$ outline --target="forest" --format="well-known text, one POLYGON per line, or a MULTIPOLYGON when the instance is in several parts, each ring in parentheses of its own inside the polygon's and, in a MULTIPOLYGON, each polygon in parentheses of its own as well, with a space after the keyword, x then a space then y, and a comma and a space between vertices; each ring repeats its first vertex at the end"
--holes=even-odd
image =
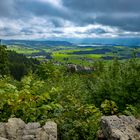
POLYGON ((105 60, 97 60, 92 64, 94 69, 91 73, 87 73, 77 72, 69 70, 65 65, 56 65, 51 61, 41 61, 32 58, 28 58, 22 54, 18 54, 14 51, 8 50, 6 46, 2 45, 0 47, 0 122, 5 122, 11 117, 15 117, 23 119, 26 122, 39 122, 43 125, 47 120, 51 120, 55 121, 58 125, 58 139, 63 140, 91 140, 96 139, 97 132, 100 128, 100 120, 101 116, 106 115, 116 115, 120 114, 129 115, 133 115, 138 119, 140 116, 140 62, 138 57, 137 59, 135 51, 132 58, 121 61, 116 57, 109 63, 105 63, 105 60))

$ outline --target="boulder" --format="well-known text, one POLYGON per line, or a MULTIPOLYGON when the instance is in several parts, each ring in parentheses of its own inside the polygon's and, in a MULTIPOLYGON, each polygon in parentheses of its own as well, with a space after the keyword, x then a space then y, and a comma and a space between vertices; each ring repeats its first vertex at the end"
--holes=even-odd
POLYGON ((7 123, 0 123, 0 140, 57 140, 57 124, 55 123, 50 121, 46 123, 42 128, 40 124, 40 123, 35 122, 26 124, 21 119, 15 118, 10 118, 7 123))
POLYGON ((8 139, 13 140, 18 139, 16 140, 20 140, 22 136, 23 135, 21 130, 25 127, 25 125, 24 121, 20 120, 22 119, 16 118, 10 118, 8 121, 7 125, 6 123, 6 130, 8 139))
POLYGON ((0 136, 0 140, 8 140, 8 139, 1 137, 0 136))
POLYGON ((35 122, 33 123, 29 123, 25 125, 25 129, 29 130, 32 129, 36 129, 40 127, 41 127, 39 123, 35 122))
POLYGON ((48 134, 49 134, 49 136, 50 140, 57 140, 57 124, 55 122, 49 121, 50 122, 46 122, 46 123, 43 127, 44 131, 48 134))
POLYGON ((36 134, 36 140, 52 140, 50 139, 49 138, 49 134, 48 134, 42 129, 38 130, 38 132, 36 134))
POLYGON ((136 119, 132 116, 125 116, 123 115, 119 116, 113 115, 115 116, 103 116, 101 119, 101 129, 102 127, 103 135, 104 135, 106 139, 111 140, 140 140, 140 121, 136 119))
POLYGON ((35 136, 33 135, 26 135, 22 137, 22 140, 35 140, 35 136))
POLYGON ((6 132, 5 123, 0 123, 0 137, 2 137, 6 138, 6 132))
POLYGON ((37 139, 38 132, 40 132, 41 128, 40 124, 38 123, 37 123, 33 122, 35 123, 30 123, 26 124, 24 130, 23 131, 23 135, 22 140, 43 140, 38 138, 40 138, 39 136, 37 139))

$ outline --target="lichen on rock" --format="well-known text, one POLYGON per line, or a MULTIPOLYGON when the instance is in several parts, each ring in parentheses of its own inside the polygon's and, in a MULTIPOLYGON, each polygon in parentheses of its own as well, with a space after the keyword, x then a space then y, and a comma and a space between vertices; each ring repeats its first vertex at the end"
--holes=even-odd
POLYGON ((57 125, 56 123, 51 121, 47 122, 46 123, 43 127, 38 123, 36 122, 25 124, 25 122, 18 118, 10 118, 7 123, 0 123, 0 140, 57 140, 57 125))
POLYGON ((104 137, 108 140, 140 140, 140 131, 139 127, 140 125, 140 121, 136 119, 132 116, 123 116, 125 115, 118 116, 115 115, 111 116, 103 116, 101 119, 101 126, 104 137))

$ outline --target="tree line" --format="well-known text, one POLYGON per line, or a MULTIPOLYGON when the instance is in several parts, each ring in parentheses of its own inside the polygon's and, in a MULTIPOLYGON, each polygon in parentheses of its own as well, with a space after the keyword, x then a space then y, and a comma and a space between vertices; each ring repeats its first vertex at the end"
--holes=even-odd
POLYGON ((27 58, 23 55, 16 54, 15 52, 7 51, 5 46, 0 46, 0 107, 0 121, 7 121, 9 117, 19 117, 26 122, 31 122, 38 121, 43 125, 47 120, 51 120, 55 121, 58 125, 58 139, 65 140, 72 140, 70 139, 79 140, 79 139, 86 140, 91 140, 96 139, 96 134, 100 127, 100 117, 103 115, 112 115, 117 114, 133 115, 138 118, 140 115, 140 60, 134 57, 131 59, 123 61, 120 61, 116 58, 108 63, 102 60, 97 61, 93 63, 95 70, 90 73, 83 73, 71 72, 67 71, 66 66, 60 66, 54 65, 50 62, 44 62, 40 63, 36 60, 27 58), (24 65, 20 66, 17 65, 24 65))

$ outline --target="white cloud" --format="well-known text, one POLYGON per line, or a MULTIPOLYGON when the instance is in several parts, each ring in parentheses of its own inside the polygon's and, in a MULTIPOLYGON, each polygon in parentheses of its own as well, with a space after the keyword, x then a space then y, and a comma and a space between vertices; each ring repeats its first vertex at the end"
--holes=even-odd
POLYGON ((62 1, 60 0, 37 0, 39 1, 51 4, 52 5, 58 7, 62 7, 62 1))
POLYGON ((62 37, 66 38, 70 37, 77 38, 84 38, 107 37, 117 37, 122 36, 129 37, 134 36, 132 37, 140 36, 140 27, 139 29, 140 21, 140 10, 139 6, 140 4, 140 0, 125 0, 111 1, 108 3, 105 2, 105 0, 82 0, 84 1, 78 0, 1 0, 0 5, 0 38, 33 38, 58 37, 62 37))
POLYGON ((4 17, 1 21, 0 19, 0 38, 7 39, 12 39, 10 38, 17 39, 36 39, 43 38, 41 39, 52 38, 80 38, 78 39, 87 38, 107 38, 123 36, 127 37, 132 36, 140 36, 140 34, 139 32, 135 32, 125 31, 116 27, 107 26, 99 24, 91 24, 84 26, 77 26, 71 22, 66 20, 61 20, 62 27, 55 27, 53 23, 50 18, 43 18, 37 17, 33 17, 31 18, 25 22, 24 22, 21 20, 13 20, 5 18, 4 17))

